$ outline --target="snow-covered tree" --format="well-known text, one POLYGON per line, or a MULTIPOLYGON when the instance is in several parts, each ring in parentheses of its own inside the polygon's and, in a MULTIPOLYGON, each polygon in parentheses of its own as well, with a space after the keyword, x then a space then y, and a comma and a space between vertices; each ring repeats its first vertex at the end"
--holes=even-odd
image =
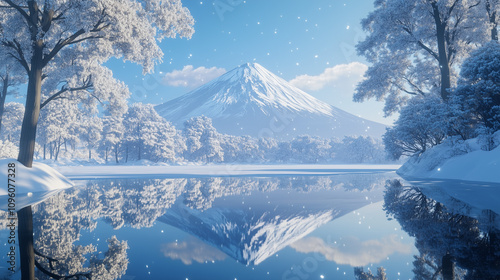
POLYGON ((22 117, 24 113, 24 107, 22 104, 14 102, 10 102, 5 104, 4 108, 3 125, 5 129, 0 133, 0 139, 9 141, 18 145, 21 129, 22 121, 22 117))
POLYGON ((291 149, 292 147, 294 157, 297 161, 305 163, 313 163, 322 162, 326 161, 329 157, 329 151, 330 147, 328 142, 326 139, 322 139, 318 137, 312 137, 308 135, 303 135, 294 138, 291 142, 291 149))
POLYGON ((460 76, 459 85, 452 96, 453 106, 454 110, 452 112, 458 127, 465 128, 478 125, 494 132, 500 129, 500 43, 497 41, 491 41, 475 51, 471 55, 463 64, 461 69, 460 76))
POLYGON ((289 162, 293 159, 294 155, 293 154, 293 150, 290 142, 279 142, 274 156, 273 161, 278 162, 289 162))
POLYGON ((128 160, 128 155, 131 149, 135 150, 138 161, 142 158, 149 159, 155 161, 175 161, 177 154, 181 154, 185 150, 185 146, 181 136, 173 126, 157 113, 152 104, 145 104, 137 103, 132 105, 124 116, 123 124, 125 128, 124 139, 125 143, 126 157, 128 160))
POLYGON ((92 158, 92 152, 98 145, 102 137, 103 125, 103 120, 95 115, 90 117, 86 116, 80 116, 79 119, 78 135, 82 142, 84 142, 86 147, 88 150, 88 157, 90 161, 92 158))
POLYGON ((0 159, 3 158, 15 158, 18 152, 18 147, 13 143, 8 140, 0 140, 0 159))
POLYGON ((221 144, 221 146, 224 152, 224 162, 240 162, 240 152, 239 154, 241 138, 239 136, 229 135, 224 135, 223 140, 221 144))
POLYGON ((445 139, 448 134, 448 124, 447 120, 448 114, 446 104, 438 97, 415 97, 411 99, 408 105, 402 109, 399 119, 395 123, 394 127, 388 128, 383 137, 384 143, 389 157, 393 159, 398 159, 403 155, 412 155, 422 153, 431 147, 440 144, 445 139))
POLYGON ((144 141, 143 134, 144 130, 143 128, 146 122, 160 123, 162 119, 156 112, 152 106, 139 103, 135 103, 129 107, 127 112, 124 116, 123 121, 123 125, 125 129, 124 136, 125 143, 126 147, 126 157, 128 161, 128 156, 132 149, 136 150, 137 158, 139 160, 143 158, 144 153, 144 141))
POLYGON ((475 44, 487 41, 490 26, 486 15, 479 17, 480 1, 462 0, 428 0, 418 1, 396 0, 376 0, 375 5, 375 11, 371 12, 362 22, 363 29, 369 33, 367 37, 357 45, 358 53, 366 58, 371 64, 365 75, 365 79, 357 86, 354 98, 357 102, 372 98, 379 100, 385 100, 385 114, 389 115, 400 110, 402 106, 406 104, 410 96, 427 96, 431 92, 439 91, 442 99, 447 101, 449 94, 448 89, 452 87, 456 78, 455 67, 471 50, 475 44))
POLYGON ((369 270, 365 272, 362 267, 355 267, 354 270, 354 275, 356 280, 387 280, 387 276, 384 268, 382 267, 378 267, 377 270, 377 275, 373 275, 373 273, 369 270))
POLYGON ((183 134, 186 140, 186 145, 187 149, 185 153, 186 154, 185 158, 189 160, 195 161, 218 162, 224 161, 224 152, 221 146, 222 135, 216 131, 212 124, 212 120, 204 116, 199 117, 194 117, 186 121, 184 124, 183 134))
POLYGON ((276 155, 276 151, 278 147, 278 141, 274 138, 259 138, 258 141, 259 150, 263 158, 263 160, 268 161, 274 161, 274 159, 276 155))
POLYGON ((50 158, 57 161, 63 145, 67 151, 68 144, 74 148, 79 141, 77 130, 78 126, 80 125, 78 121, 78 109, 77 104, 63 101, 57 101, 49 105, 49 110, 44 110, 41 115, 38 131, 39 138, 38 142, 43 148, 44 160, 46 157, 47 148, 49 150, 50 158))
MULTIPOLYGON (((98 63, 102 63, 113 57, 119 58, 141 64, 144 72, 152 71, 155 62, 159 61, 163 54, 157 42, 165 38, 174 37, 178 34, 187 37, 192 35, 194 21, 189 12, 179 0, 164 1, 160 0, 126 0, 122 1, 100 0, 0 0, 0 42, 11 57, 15 59, 24 70, 28 80, 25 108, 20 140, 20 147, 18 159, 24 166, 31 167, 35 149, 36 129, 42 103, 42 81, 48 73, 47 68, 54 64, 54 59, 67 57, 63 53, 73 50, 84 55, 82 61, 88 62, 87 57, 94 57, 98 63)), ((21 223, 19 228, 20 258, 23 279, 34 279, 34 259, 31 227, 26 223, 21 223)), ((19 211, 19 221, 31 220, 31 206, 19 211)), ((83 77, 84 84, 79 86, 86 87, 90 81, 90 77, 83 77)), ((49 102, 59 96, 47 96, 49 102)))
POLYGON ((161 161, 175 162, 178 158, 177 155, 180 155, 186 148, 181 136, 172 124, 163 119, 159 122, 155 122, 149 121, 145 122, 140 131, 141 141, 144 147, 144 153, 149 157, 147 158, 156 162, 161 161))
POLYGON ((241 163, 246 162, 260 162, 264 161, 264 154, 260 151, 259 142, 258 140, 249 136, 242 136, 222 135, 221 148, 223 149, 224 157, 224 162, 237 162, 241 163))
POLYGON ((120 144, 121 144, 124 131, 123 120, 122 116, 108 116, 103 119, 103 128, 102 139, 99 147, 103 154, 106 162, 107 163, 111 151, 114 151, 115 158, 115 162, 119 163, 120 144))
MULTIPOLYGON (((72 59, 76 56, 67 54, 73 52, 81 54, 80 60, 73 60, 74 63, 89 63, 88 58, 94 58, 99 64, 113 57, 121 58, 141 64, 145 72, 152 71, 155 61, 160 60, 163 55, 157 43, 164 38, 174 37, 178 34, 187 37, 191 37, 193 20, 187 9, 183 7, 179 0, 165 1, 156 0, 150 1, 124 1, 120 2, 91 0, 85 1, 62 1, 50 0, 41 1, 29 0, 23 1, 1 0, 0 23, 2 30, 0 40, 9 53, 25 70, 28 82, 25 117, 23 121, 23 129, 20 154, 19 158, 24 165, 31 166, 34 149, 35 134, 41 102, 42 80, 50 72, 46 71, 59 59, 72 59)), ((85 77, 79 87, 86 87, 92 82, 91 77, 85 77)), ((58 91, 45 99, 50 101, 59 97, 58 91)))
POLYGON ((0 61, 3 61, 0 65, 0 136, 2 132, 2 118, 5 112, 5 103, 7 95, 17 93, 14 88, 25 81, 23 73, 21 68, 15 60, 11 56, 10 58, 8 54, 5 50, 5 48, 0 48, 0 61))
POLYGON ((371 137, 359 136, 360 137, 347 136, 343 138, 341 145, 336 145, 337 149, 335 152, 336 156, 335 159, 347 163, 371 163, 380 162, 384 161, 385 157, 384 149, 384 145, 375 139, 371 137))

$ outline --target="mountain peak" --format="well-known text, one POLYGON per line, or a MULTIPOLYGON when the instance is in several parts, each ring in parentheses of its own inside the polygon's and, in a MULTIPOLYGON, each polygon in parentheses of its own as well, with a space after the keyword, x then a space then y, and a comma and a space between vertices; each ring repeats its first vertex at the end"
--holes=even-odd
POLYGON ((257 63, 245 63, 235 68, 206 84, 180 97, 155 107, 158 113, 176 125, 181 126, 184 122, 192 117, 203 115, 212 118, 214 126, 221 132, 236 135, 250 135, 256 137, 264 137, 290 138, 303 134, 307 134, 325 137, 342 137, 346 135, 367 135, 379 137, 385 132, 385 126, 352 115, 315 98, 294 86, 257 63))
POLYGON ((257 67, 264 68, 261 65, 255 62, 251 63, 252 62, 248 62, 246 63, 245 63, 239 66, 238 68, 259 68, 257 67))
POLYGON ((263 79, 266 76, 274 75, 264 67, 257 63, 251 63, 247 62, 229 71, 225 74, 220 77, 223 80, 228 78, 233 81, 236 79, 241 79, 247 81, 246 78, 253 76, 259 79, 263 79))

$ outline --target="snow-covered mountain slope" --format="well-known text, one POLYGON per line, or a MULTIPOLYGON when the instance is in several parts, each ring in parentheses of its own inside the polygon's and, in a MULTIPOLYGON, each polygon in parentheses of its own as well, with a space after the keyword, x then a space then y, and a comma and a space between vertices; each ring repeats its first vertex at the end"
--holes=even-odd
POLYGON ((221 132, 236 135, 248 135, 256 137, 274 137, 282 139, 288 139, 298 135, 305 134, 326 137, 342 137, 348 135, 363 135, 379 137, 385 132, 385 126, 381 124, 360 118, 332 106, 313 97, 272 73, 257 63, 246 63, 230 71, 216 79, 180 97, 155 107, 159 114, 179 127, 189 118, 202 115, 212 118, 214 126, 221 132))

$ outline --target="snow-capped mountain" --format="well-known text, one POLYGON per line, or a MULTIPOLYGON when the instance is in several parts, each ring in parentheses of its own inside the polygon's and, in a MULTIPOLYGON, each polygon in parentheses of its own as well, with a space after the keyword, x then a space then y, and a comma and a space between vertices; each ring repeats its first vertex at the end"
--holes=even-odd
POLYGON ((214 125, 219 132, 235 135, 248 135, 256 137, 273 137, 285 139, 304 134, 326 137, 342 137, 348 135, 365 135, 379 138, 385 131, 384 125, 357 117, 317 99, 292 85, 283 79, 275 75, 257 63, 246 63, 230 71, 210 82, 180 97, 155 107, 159 114, 179 127, 189 118, 202 115, 212 118, 214 125))

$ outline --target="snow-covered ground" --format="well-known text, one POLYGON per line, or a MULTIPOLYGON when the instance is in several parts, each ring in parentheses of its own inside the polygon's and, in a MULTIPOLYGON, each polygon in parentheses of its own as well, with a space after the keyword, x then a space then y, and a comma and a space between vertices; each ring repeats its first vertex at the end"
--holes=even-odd
POLYGON ((5 183, 5 187, 0 188, 0 210, 6 210, 9 204, 17 210, 21 209, 25 206, 35 204, 49 197, 60 190, 73 187, 73 183, 53 168, 47 165, 40 163, 33 163, 33 168, 27 168, 15 159, 0 159, 0 182, 5 183))
POLYGON ((249 176, 289 176, 293 175, 312 176, 332 175, 352 173, 364 174, 368 173, 385 172, 394 171, 400 167, 399 165, 195 165, 173 166, 162 165, 140 166, 122 166, 118 165, 104 166, 55 166, 55 168, 65 176, 71 179, 117 178, 159 177, 167 178, 208 177, 249 176))
MULTIPOLYGON (((485 151, 481 149, 480 139, 472 139, 459 143, 449 140, 425 152, 418 157, 412 157, 396 172, 405 179, 410 178, 449 179, 484 182, 500 183, 500 146, 490 151, 485 151)), ((500 143, 500 132, 498 132, 492 137, 496 143, 500 143)))

